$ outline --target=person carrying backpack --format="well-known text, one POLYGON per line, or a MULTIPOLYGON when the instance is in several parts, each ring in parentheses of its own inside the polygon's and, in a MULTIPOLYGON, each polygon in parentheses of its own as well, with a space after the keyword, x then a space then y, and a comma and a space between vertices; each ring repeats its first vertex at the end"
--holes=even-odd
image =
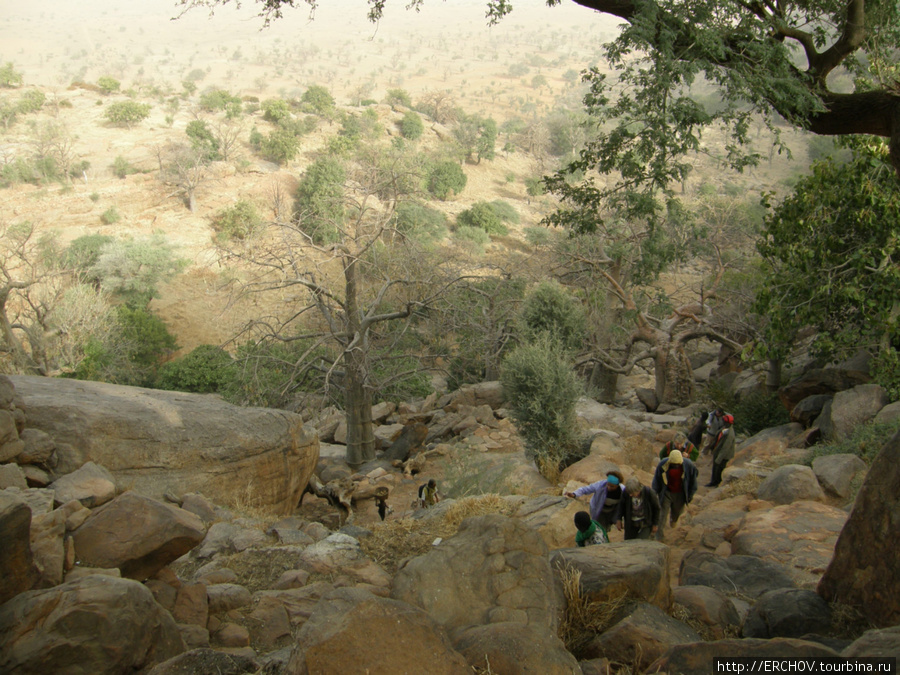
POLYGON ((592 519, 587 511, 579 511, 574 515, 574 520, 577 530, 575 537, 576 545, 581 548, 590 545, 609 543, 608 534, 603 525, 592 519))
POLYGON ((691 461, 696 462, 699 456, 699 449, 692 443, 688 440, 685 434, 681 432, 677 432, 671 441, 667 442, 659 452, 659 459, 664 459, 668 457, 672 450, 679 450, 684 457, 688 457, 691 461))
POLYGON ((711 480, 705 487, 718 487, 722 480, 722 474, 727 463, 734 457, 735 451, 735 435, 733 427, 734 420, 732 415, 726 413, 723 416, 723 427, 717 435, 712 448, 712 456, 713 462, 711 480))
POLYGON ((418 494, 419 508, 427 508, 434 505, 440 501, 440 497, 437 490, 436 479, 430 479, 427 483, 423 484, 419 487, 418 494))

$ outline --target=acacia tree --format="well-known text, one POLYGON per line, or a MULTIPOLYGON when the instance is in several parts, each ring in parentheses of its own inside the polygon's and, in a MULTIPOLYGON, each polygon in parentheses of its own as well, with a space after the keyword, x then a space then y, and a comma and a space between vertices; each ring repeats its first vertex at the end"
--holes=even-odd
MULTIPOLYGON (((394 211, 409 182, 398 156, 392 161, 383 157, 381 162, 352 163, 340 174, 343 183, 320 185, 314 200, 305 191, 293 216, 281 205, 275 212, 283 215, 270 223, 266 231, 248 245, 231 243, 222 254, 248 271, 248 277, 240 281, 236 289, 242 296, 251 293, 276 293, 286 302, 279 314, 255 319, 242 332, 258 341, 307 345, 288 367, 291 372, 287 387, 292 387, 314 374, 324 377, 325 384, 337 384, 343 395, 347 426, 347 463, 356 466, 375 457, 374 425, 370 416, 374 390, 383 384, 375 357, 384 340, 395 341, 410 333, 415 322, 449 284, 442 263, 434 261, 394 228, 394 211), (321 237, 326 224, 329 237, 321 237)), ((392 377, 409 376, 416 368, 392 372, 392 377)))

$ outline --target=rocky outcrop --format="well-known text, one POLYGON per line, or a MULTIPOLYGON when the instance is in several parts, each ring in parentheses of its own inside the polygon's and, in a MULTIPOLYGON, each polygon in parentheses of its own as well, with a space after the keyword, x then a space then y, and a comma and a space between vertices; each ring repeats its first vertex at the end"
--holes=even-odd
POLYGON ((830 409, 830 436, 835 439, 840 440, 848 437, 856 427, 873 419, 882 408, 889 403, 888 395, 881 386, 876 384, 865 384, 835 394, 830 409))
POLYGON ((680 586, 706 586, 717 590, 725 594, 738 594, 753 598, 757 598, 767 591, 777 588, 794 588, 796 584, 788 572, 782 565, 751 556, 735 555, 725 558, 703 551, 691 551, 684 556, 681 562, 679 580, 680 586))
POLYGON ((769 640, 749 639, 729 639, 712 642, 701 642, 677 645, 671 648, 665 655, 650 666, 647 672, 677 673, 681 675, 709 675, 713 670, 712 665, 716 658, 750 657, 757 658, 796 659, 825 657, 837 657, 838 653, 829 648, 818 643, 795 639, 783 638, 769 640))
POLYGON ((455 649, 464 656, 475 673, 489 666, 491 672, 507 675, 578 675, 581 671, 575 657, 565 649, 565 645, 555 634, 518 623, 496 623, 469 628, 456 637, 455 649))
POLYGON ((833 556, 818 587, 818 592, 828 601, 839 601, 860 607, 870 621, 880 628, 900 623, 900 566, 896 565, 900 557, 900 502, 898 496, 900 481, 900 433, 897 433, 882 449, 873 461, 856 499, 852 512, 837 541, 833 556))
POLYGON ((579 571, 581 594, 593 601, 606 601, 627 595, 631 599, 644 601, 655 605, 666 612, 671 608, 672 597, 668 574, 669 548, 662 543, 639 540, 559 550, 553 553, 551 560, 554 569, 563 574, 569 568, 579 571))
POLYGON ((759 499, 781 505, 801 501, 820 501, 824 499, 824 493, 812 469, 806 465, 788 464, 777 468, 761 483, 757 491, 757 495, 759 499))
POLYGON ((742 636, 746 638, 763 638, 767 639, 777 637, 800 638, 809 634, 827 635, 831 625, 831 611, 827 603, 813 591, 802 589, 778 589, 763 594, 749 612, 742 627, 742 636))
POLYGON ((463 657, 454 650, 443 629, 426 612, 402 602, 378 597, 363 589, 336 589, 323 598, 298 634, 296 647, 291 658, 288 671, 328 674, 367 673, 374 675, 390 675, 427 672, 436 675, 465 675, 471 671, 463 657))
POLYGON ((110 471, 119 485, 127 485, 137 492, 161 500, 166 492, 178 494, 198 492, 224 501, 244 501, 247 505, 265 507, 289 514, 296 505, 318 458, 318 441, 312 430, 304 427, 300 416, 280 410, 231 406, 214 396, 162 391, 83 381, 21 376, 9 377, 27 409, 28 427, 43 430, 56 441, 59 459, 56 474, 70 473, 91 460, 110 471))
POLYGON ((846 498, 850 496, 853 484, 857 477, 866 472, 868 468, 866 464, 859 456, 851 454, 835 454, 820 456, 814 459, 812 463, 812 469, 819 483, 827 494, 841 498, 846 498))
POLYGON ((113 675, 147 669, 184 651, 185 647, 177 627, 170 614, 155 602, 152 594, 144 585, 131 580, 95 575, 48 589, 19 594, 0 608, 0 672, 43 673, 88 672, 99 675, 113 675))
POLYGON ((8 493, 0 492, 0 571, 0 605, 16 595, 31 588, 38 578, 38 572, 33 563, 30 539, 31 510, 25 502, 8 493))
POLYGON ((555 633, 564 604, 562 590, 548 563, 546 546, 538 534, 517 520, 498 515, 485 515, 464 520, 455 536, 445 541, 426 554, 410 561, 395 575, 392 597, 424 609, 438 622, 450 630, 489 623, 512 622, 532 625, 555 633))
POLYGON ((74 533, 75 548, 78 559, 87 566, 120 569, 123 576, 142 581, 195 547, 203 540, 206 530, 201 520, 194 514, 131 492, 126 492, 108 504, 95 510, 74 533))
POLYGON ((804 399, 812 395, 834 394, 869 382, 871 378, 867 373, 857 370, 837 368, 826 368, 824 369, 811 369, 781 388, 778 392, 778 396, 787 410, 792 410, 804 399))

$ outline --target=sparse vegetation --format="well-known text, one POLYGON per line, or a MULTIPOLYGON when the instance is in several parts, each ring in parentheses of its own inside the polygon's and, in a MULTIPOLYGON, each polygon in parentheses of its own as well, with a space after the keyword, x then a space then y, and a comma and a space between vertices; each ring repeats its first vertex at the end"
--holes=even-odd
POLYGON ((149 116, 151 108, 150 104, 145 104, 130 100, 113 103, 108 106, 105 113, 106 119, 112 124, 122 126, 129 128, 144 120, 149 116))

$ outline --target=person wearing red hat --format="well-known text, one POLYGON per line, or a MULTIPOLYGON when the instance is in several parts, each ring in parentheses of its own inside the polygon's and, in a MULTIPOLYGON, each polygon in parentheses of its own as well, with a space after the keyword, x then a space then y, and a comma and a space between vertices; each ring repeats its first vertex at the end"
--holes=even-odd
POLYGON ((722 417, 722 427, 715 439, 712 448, 712 459, 713 459, 711 480, 705 487, 716 487, 720 485, 722 478, 722 474, 727 463, 734 457, 735 451, 735 436, 733 428, 734 419, 731 414, 725 413, 722 417))

